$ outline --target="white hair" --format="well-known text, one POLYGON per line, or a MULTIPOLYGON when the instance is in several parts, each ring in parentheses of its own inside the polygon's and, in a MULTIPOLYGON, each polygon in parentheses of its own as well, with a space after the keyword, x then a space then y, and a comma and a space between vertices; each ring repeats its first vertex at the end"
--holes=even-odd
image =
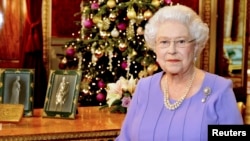
POLYGON ((177 4, 179 5, 167 6, 163 7, 158 10, 149 20, 145 27, 144 35, 147 46, 151 49, 154 50, 155 47, 156 35, 158 31, 159 26, 163 23, 168 20, 173 20, 178 21, 186 26, 189 30, 190 34, 195 40, 195 42, 198 46, 197 50, 199 54, 202 50, 203 50, 207 41, 209 37, 209 29, 206 23, 204 23, 200 17, 195 11, 188 7, 183 5, 177 4))

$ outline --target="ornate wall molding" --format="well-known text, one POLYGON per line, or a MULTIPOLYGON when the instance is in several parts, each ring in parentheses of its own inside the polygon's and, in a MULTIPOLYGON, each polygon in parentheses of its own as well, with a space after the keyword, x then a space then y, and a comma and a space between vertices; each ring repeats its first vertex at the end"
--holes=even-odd
POLYGON ((42 21, 43 37, 43 59, 46 69, 46 70, 50 70, 50 63, 49 50, 51 42, 51 37, 50 39, 51 33, 51 0, 43 0, 42 7, 42 21))
POLYGON ((199 63, 199 67, 204 70, 207 71, 214 73, 215 71, 215 62, 216 48, 216 18, 217 8, 217 4, 216 0, 200 0, 199 7, 199 13, 202 18, 204 22, 208 24, 210 31, 210 37, 206 46, 201 55, 200 61, 199 63))

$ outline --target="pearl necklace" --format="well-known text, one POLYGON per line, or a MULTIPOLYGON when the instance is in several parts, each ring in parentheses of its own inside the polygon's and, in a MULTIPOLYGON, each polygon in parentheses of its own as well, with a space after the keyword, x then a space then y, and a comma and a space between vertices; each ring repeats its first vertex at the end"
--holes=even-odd
POLYGON ((194 72, 192 77, 189 82, 188 86, 186 87, 185 94, 178 100, 174 103, 172 104, 170 103, 168 91, 168 87, 167 78, 166 80, 167 86, 165 90, 164 91, 164 104, 166 108, 170 110, 174 110, 178 108, 182 103, 183 101, 186 97, 188 93, 192 86, 193 82, 193 81, 195 77, 196 72, 194 72))

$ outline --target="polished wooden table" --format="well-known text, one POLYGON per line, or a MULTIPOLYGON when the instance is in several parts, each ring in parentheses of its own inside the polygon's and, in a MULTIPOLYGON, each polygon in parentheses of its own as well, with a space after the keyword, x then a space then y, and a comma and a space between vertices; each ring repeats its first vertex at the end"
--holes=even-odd
POLYGON ((42 109, 34 109, 34 115, 31 117, 23 117, 20 122, 16 123, 0 123, 0 140, 44 140, 85 140, 108 141, 112 141, 119 133, 125 114, 111 113, 106 109, 100 111, 98 106, 96 107, 78 107, 78 113, 75 119, 48 118, 42 117, 42 109))

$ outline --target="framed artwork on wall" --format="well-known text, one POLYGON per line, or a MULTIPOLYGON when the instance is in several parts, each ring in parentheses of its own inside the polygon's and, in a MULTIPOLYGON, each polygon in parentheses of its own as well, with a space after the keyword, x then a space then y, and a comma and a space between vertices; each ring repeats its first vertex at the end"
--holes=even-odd
POLYGON ((50 70, 50 74, 49 79, 46 95, 43 112, 43 117, 59 118, 74 119, 75 119, 77 108, 79 92, 81 79, 82 72, 77 70, 50 70))
POLYGON ((23 104, 24 106, 24 116, 33 116, 33 106, 34 80, 34 76, 35 70, 33 69, 27 69, 9 68, 1 68, 0 71, 0 103, 5 104, 23 104))

